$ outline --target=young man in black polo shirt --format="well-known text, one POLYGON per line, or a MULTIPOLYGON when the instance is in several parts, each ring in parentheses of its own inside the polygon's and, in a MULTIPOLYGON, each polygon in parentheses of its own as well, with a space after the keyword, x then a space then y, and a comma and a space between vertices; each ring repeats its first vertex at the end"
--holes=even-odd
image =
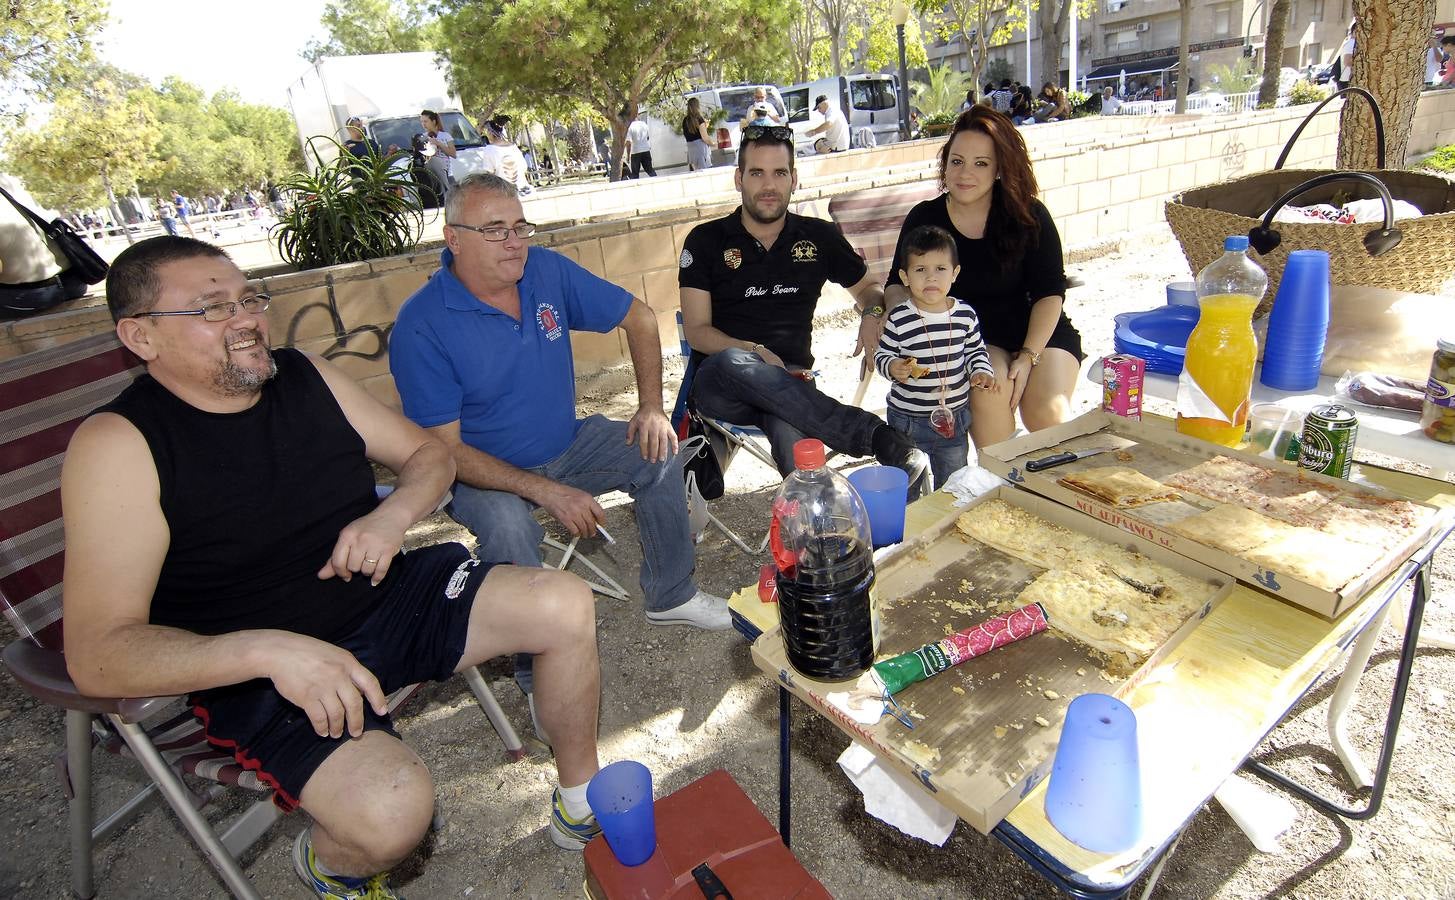
POLYGON ((868 275, 866 265, 832 223, 786 211, 796 183, 792 131, 784 126, 744 128, 734 181, 742 196, 742 206, 726 217, 696 226, 688 236, 678 266, 685 335, 693 350, 692 405, 702 413, 737 424, 758 426, 768 437, 777 466, 784 475, 793 469, 792 446, 801 437, 814 437, 849 456, 875 456, 882 464, 900 467, 910 474, 910 499, 929 489, 928 459, 910 440, 871 413, 833 400, 797 374, 812 368, 811 335, 814 311, 824 283, 830 279, 850 290, 863 317, 854 354, 874 352, 884 315, 882 287, 868 275))

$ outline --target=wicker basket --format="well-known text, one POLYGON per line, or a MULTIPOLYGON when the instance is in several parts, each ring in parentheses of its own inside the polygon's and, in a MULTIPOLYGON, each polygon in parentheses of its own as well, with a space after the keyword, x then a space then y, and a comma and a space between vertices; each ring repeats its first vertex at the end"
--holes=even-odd
MULTIPOLYGON (((1385 183, 1393 198, 1408 201, 1425 215, 1396 223, 1404 238, 1394 249, 1372 258, 1362 243, 1366 234, 1378 225, 1276 222, 1273 227, 1283 236, 1279 245, 1265 256, 1253 255, 1269 276, 1269 287, 1254 317, 1266 316, 1272 304, 1290 250, 1315 248, 1330 253, 1331 283, 1369 286, 1420 293, 1433 293, 1455 273, 1455 182, 1434 173, 1383 169, 1382 121, 1375 106, 1381 167, 1366 172, 1385 183)), ((1287 170, 1280 168, 1305 125, 1334 97, 1328 98, 1310 113, 1290 138, 1273 170, 1183 192, 1166 203, 1165 215, 1194 274, 1221 255, 1226 236, 1246 234, 1257 225, 1274 200, 1306 180, 1333 170, 1287 170)), ((1373 193, 1370 187, 1349 183, 1335 183, 1312 189, 1298 198, 1301 204, 1329 203, 1338 195, 1348 199, 1373 193)))

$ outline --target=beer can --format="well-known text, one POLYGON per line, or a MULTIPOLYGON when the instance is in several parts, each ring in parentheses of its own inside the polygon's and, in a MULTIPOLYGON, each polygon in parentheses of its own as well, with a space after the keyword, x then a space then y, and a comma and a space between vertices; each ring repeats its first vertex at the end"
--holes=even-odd
POLYGON ((1306 417, 1299 447, 1299 464, 1301 468, 1340 478, 1349 478, 1358 429, 1357 419, 1353 411, 1339 404, 1325 404, 1313 408, 1306 417))

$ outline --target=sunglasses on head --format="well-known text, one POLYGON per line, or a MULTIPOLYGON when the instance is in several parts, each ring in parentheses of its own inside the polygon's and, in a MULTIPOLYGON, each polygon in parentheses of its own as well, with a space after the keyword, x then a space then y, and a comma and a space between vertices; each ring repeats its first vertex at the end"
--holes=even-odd
POLYGON ((742 142, 757 141, 765 138, 771 140, 793 144, 793 134, 792 129, 786 126, 773 126, 749 125, 742 130, 742 142))

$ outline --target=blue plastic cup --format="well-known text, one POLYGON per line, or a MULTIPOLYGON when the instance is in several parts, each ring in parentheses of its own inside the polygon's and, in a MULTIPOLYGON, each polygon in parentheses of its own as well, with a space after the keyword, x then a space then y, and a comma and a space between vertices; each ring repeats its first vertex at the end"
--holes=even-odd
POLYGON ((1317 387, 1324 351, 1330 312, 1330 258, 1327 252, 1319 250, 1298 250, 1290 253, 1270 315, 1260 381, 1266 386, 1285 391, 1304 391, 1317 387))
POLYGON ((1047 819, 1069 840, 1093 852, 1112 854, 1128 850, 1136 843, 1141 833, 1142 807, 1136 720, 1132 709, 1112 696, 1092 693, 1075 698, 1068 708, 1045 797, 1047 819))
POLYGON ((1166 283, 1166 296, 1168 305, 1198 307, 1198 299, 1195 281, 1178 281, 1166 283))
POLYGON ((656 847, 655 824, 651 772, 637 761, 623 760, 611 764, 600 770, 590 781, 587 788, 587 800, 616 859, 624 866, 639 866, 651 857, 656 847))
POLYGON ((898 467, 876 466, 864 467, 849 474, 848 479, 863 500, 869 517, 872 543, 875 549, 899 542, 903 539, 908 486, 908 474, 898 467))

